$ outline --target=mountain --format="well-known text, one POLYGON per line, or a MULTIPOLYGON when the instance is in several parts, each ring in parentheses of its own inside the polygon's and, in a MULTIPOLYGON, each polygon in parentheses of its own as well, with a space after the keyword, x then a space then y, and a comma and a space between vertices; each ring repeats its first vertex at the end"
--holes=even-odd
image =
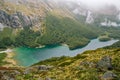
POLYGON ((111 28, 115 28, 114 30, 119 28, 120 24, 119 15, 119 10, 116 6, 112 5, 106 5, 99 8, 93 8, 86 5, 81 2, 66 0, 67 1, 55 0, 51 1, 51 0, 7 0, 1 0, 0 3, 0 27, 1 33, 0 31, 1 36, 0 41, 2 44, 0 47, 6 48, 4 47, 9 46, 21 46, 38 47, 42 45, 47 45, 62 44, 66 44, 68 45, 70 49, 74 49, 85 46, 86 45, 90 42, 90 40, 98 37, 105 33, 106 35, 106 29, 107 27, 107 33, 109 33, 108 37, 114 38, 110 35, 114 35, 116 33, 111 32, 111 28), (7 45, 3 43, 5 37, 6 40, 6 38, 10 40, 12 44, 7 45), (6 28, 10 33, 5 35, 6 31, 6 28))
MULTIPOLYGON (((77 16, 84 17, 85 17, 85 21, 83 22, 90 23, 94 22, 97 18, 97 20, 102 17, 102 22, 100 21, 99 20, 99 25, 100 23, 104 22, 105 19, 108 19, 108 21, 114 22, 118 23, 116 21, 120 18, 116 18, 119 16, 119 10, 113 5, 106 5, 100 8, 96 9, 90 8, 84 4, 80 2, 75 2, 67 0, 65 1, 56 0, 58 1, 52 0, 53 1, 49 0, 33 0, 35 1, 29 0, 2 0, 1 3, 2 3, 1 6, 1 10, 2 10, 8 13, 9 15, 10 13, 12 18, 13 17, 14 22, 17 21, 15 22, 19 21, 18 17, 19 19, 18 13, 20 12, 22 15, 23 16, 27 18, 28 19, 25 19, 27 22, 29 18, 31 22, 32 21, 37 23, 36 21, 40 22, 39 21, 39 20, 44 18, 46 15, 46 13, 50 12, 57 16, 65 17, 76 18, 77 16), (39 19, 36 19, 37 18, 39 19)), ((18 27, 17 23, 18 24, 17 22, 15 28, 17 25, 18 27)), ((22 25, 25 26, 27 25, 22 25)), ((9 24, 8 26, 10 26, 9 24)), ((20 22, 19 23, 20 25, 20 22)))
MULTIPOLYGON (((42 46, 57 45, 66 44, 71 50, 84 47, 85 46, 89 43, 92 39, 97 38, 101 41, 107 41, 113 39, 115 39, 120 40, 120 10, 114 5, 104 5, 101 7, 94 8, 87 5, 79 1, 69 0, 0 0, 0 51, 9 48, 23 47, 38 48, 42 46)), ((56 57, 42 61, 28 67, 23 67, 19 66, 15 67, 16 65, 12 67, 4 67, 4 65, 9 64, 11 64, 3 60, 7 57, 7 53, 0 54, 0 80, 119 80, 120 78, 120 71, 119 66, 120 68, 119 60, 120 62, 119 56, 120 51, 119 47, 120 41, 119 41, 111 46, 95 50, 89 51, 87 51, 74 57, 65 57, 67 56, 60 57, 56 57)))

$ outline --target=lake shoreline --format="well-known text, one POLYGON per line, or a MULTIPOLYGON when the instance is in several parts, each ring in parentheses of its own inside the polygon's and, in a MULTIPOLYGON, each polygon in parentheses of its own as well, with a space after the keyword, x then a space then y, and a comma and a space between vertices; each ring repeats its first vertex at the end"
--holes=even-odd
POLYGON ((97 39, 92 39, 94 40, 91 40, 89 44, 88 44, 84 47, 73 50, 70 50, 68 46, 69 45, 64 44, 51 46, 50 44, 50 46, 46 46, 43 48, 34 48, 24 47, 20 47, 16 48, 15 52, 16 54, 14 57, 15 59, 18 63, 18 65, 24 66, 28 67, 27 66, 33 65, 33 64, 44 60, 49 59, 53 57, 69 56, 72 57, 78 55, 76 54, 81 54, 86 51, 89 50, 93 50, 107 46, 111 45, 119 40, 113 40, 106 42, 101 42, 97 39))
POLYGON ((4 63, 5 62, 7 62, 7 64, 4 64, 3 67, 16 67, 17 65, 17 63, 13 58, 15 54, 13 51, 13 49, 9 49, 8 47, 8 49, 4 51, 0 51, 0 54, 7 54, 7 55, 4 60, 3 58, 4 63))
MULTIPOLYGON (((33 48, 25 47, 21 47, 10 49, 8 47, 8 49, 4 51, 0 51, 0 53, 6 53, 7 55, 7 56, 4 60, 4 61, 9 63, 11 64, 6 64, 2 66, 6 67, 15 67, 20 66, 25 67, 24 65, 28 64, 26 65, 30 66, 31 63, 32 64, 36 63, 36 62, 48 59, 52 57, 59 57, 64 55, 67 56, 71 56, 69 57, 74 56, 75 56, 75 55, 83 53, 84 51, 90 50, 94 50, 94 47, 95 49, 98 48, 97 46, 95 47, 96 46, 94 45, 100 41, 97 39, 93 39, 93 40, 88 43, 90 44, 88 44, 84 47, 81 48, 81 47, 74 50, 70 50, 68 45, 64 44, 59 45, 61 46, 56 46, 52 47, 54 46, 48 47, 47 46, 40 48, 33 48), (28 61, 31 60, 30 64, 29 63, 28 61), (91 42, 93 44, 90 46, 91 42), (92 47, 93 45, 93 49, 91 48, 90 47, 92 47), (87 47, 88 45, 89 47, 87 47), (46 51, 46 55, 45 53, 46 51), (85 48, 87 49, 84 49, 85 48), (82 51, 83 49, 83 52, 82 51)), ((118 41, 119 40, 114 40, 112 41, 113 40, 106 42, 107 44, 105 44, 107 47, 108 43, 110 42, 111 44, 111 42, 114 43, 118 41)), ((104 43, 105 42, 99 42, 101 43, 104 44, 104 43)))

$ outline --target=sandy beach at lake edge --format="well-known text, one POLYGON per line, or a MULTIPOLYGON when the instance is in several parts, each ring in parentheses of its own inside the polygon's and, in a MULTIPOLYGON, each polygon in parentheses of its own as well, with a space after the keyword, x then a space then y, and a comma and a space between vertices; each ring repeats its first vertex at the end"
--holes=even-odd
POLYGON ((5 67, 16 67, 17 65, 17 63, 13 58, 15 54, 13 50, 12 49, 8 49, 4 51, 1 51, 0 54, 2 52, 7 54, 6 58, 2 61, 8 62, 9 63, 2 66, 5 67))

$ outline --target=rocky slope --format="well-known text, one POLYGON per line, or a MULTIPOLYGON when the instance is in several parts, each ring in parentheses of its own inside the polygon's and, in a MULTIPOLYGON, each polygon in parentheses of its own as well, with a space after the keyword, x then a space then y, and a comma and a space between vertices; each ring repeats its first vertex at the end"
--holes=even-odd
POLYGON ((69 17, 73 19, 80 18, 78 17, 83 17, 85 18, 83 22, 90 24, 95 23, 97 22, 99 25, 104 26, 113 26, 118 27, 119 25, 119 10, 113 5, 106 5, 98 9, 95 9, 91 8, 84 4, 80 2, 73 2, 68 0, 64 1, 56 0, 51 1, 51 0, 32 0, 1 0, 0 3, 0 22, 3 26, 4 25, 12 27, 19 27, 30 26, 34 26, 38 24, 39 27, 41 25, 37 23, 41 23, 41 21, 45 18, 46 14, 51 13, 52 13, 57 16, 64 17, 69 17), (105 24, 104 20, 106 19, 111 22, 111 24, 106 22, 105 24), (104 25, 103 23, 104 21, 104 25))
POLYGON ((24 15, 23 14, 18 12, 15 14, 10 15, 6 13, 6 12, 1 10, 0 13, 0 23, 4 25, 9 26, 14 28, 19 27, 23 27, 32 26, 32 24, 33 20, 29 17, 24 15))
POLYGON ((0 5, 1 6, 0 9, 0 22, 1 26, 0 28, 2 28, 6 26, 7 27, 17 28, 28 27, 32 27, 37 25, 38 28, 39 26, 40 28, 41 24, 40 25, 42 17, 40 16, 41 15, 36 13, 36 16, 35 13, 33 12, 32 12, 32 8, 30 11, 30 7, 29 6, 31 5, 25 6, 27 5, 19 2, 21 4, 17 4, 17 1, 7 0, 9 1, 5 0, 1 0, 3 1, 0 1, 1 4, 0 5), (31 14, 33 13, 34 13, 35 14, 31 14))

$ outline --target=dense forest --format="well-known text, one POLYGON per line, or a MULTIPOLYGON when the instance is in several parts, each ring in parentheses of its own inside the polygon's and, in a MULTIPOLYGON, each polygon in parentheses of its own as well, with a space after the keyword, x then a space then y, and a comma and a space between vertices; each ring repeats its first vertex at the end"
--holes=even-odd
POLYGON ((14 47, 23 46, 34 47, 38 46, 36 42, 38 36, 40 36, 40 32, 38 31, 39 32, 35 32, 29 28, 25 28, 17 33, 17 35, 13 35, 15 34, 11 31, 9 34, 5 35, 4 33, 7 31, 5 29, 10 30, 12 29, 10 28, 6 28, 0 33, 1 35, 3 32, 4 36, 3 34, 0 39, 0 45, 1 43, 0 48, 14 47), (15 37, 12 37, 13 36, 15 37))
POLYGON ((82 47, 86 45, 90 40, 90 39, 97 38, 95 37, 99 36, 100 32, 101 31, 97 30, 97 28, 85 25, 86 24, 82 24, 82 23, 75 20, 73 20, 69 18, 60 18, 52 15, 48 15, 46 18, 46 29, 45 34, 42 35, 39 40, 39 43, 44 45, 53 44, 58 44, 63 43, 67 44, 70 48, 71 49, 77 48, 78 47, 82 47), (93 29, 96 31, 91 30, 93 29))

